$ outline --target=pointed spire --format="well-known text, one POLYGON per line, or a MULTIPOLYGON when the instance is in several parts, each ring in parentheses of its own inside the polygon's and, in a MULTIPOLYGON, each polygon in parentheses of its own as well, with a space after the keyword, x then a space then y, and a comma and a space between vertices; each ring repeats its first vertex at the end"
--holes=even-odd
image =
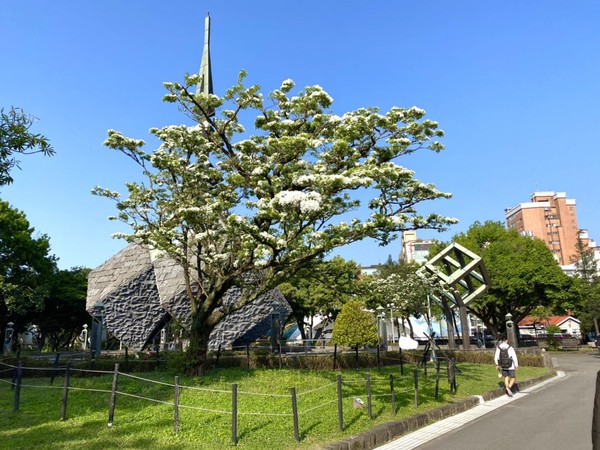
POLYGON ((201 79, 197 86, 197 93, 211 94, 213 93, 212 78, 210 56, 210 16, 208 13, 205 22, 205 29, 204 46, 199 75, 200 73, 201 79))

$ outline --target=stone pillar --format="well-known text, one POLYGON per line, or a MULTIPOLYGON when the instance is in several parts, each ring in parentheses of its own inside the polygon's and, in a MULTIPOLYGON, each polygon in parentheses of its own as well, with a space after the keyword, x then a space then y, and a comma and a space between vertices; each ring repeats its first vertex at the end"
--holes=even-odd
POLYGON ((516 332, 516 328, 514 323, 512 320, 512 316, 509 312, 505 317, 506 321, 506 334, 510 345, 514 348, 518 348, 518 341, 516 332))
POLYGON ((88 338, 88 325, 86 324, 84 324, 81 336, 82 336, 82 348, 84 351, 87 350, 88 338))
POLYGON ((13 322, 9 322, 5 331, 5 335, 3 347, 3 354, 5 355, 11 352, 12 350, 13 342, 14 328, 14 324, 13 322))

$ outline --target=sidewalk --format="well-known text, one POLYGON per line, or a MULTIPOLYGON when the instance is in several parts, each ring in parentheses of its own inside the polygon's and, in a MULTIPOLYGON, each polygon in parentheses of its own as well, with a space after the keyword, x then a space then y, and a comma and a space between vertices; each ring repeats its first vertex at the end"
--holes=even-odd
POLYGON ((464 424, 483 414, 520 398, 525 394, 560 378, 554 371, 544 375, 518 383, 519 393, 511 398, 507 396, 503 387, 489 391, 481 396, 472 396, 464 399, 421 414, 397 421, 387 423, 376 427, 368 431, 324 447, 328 450, 375 449, 389 450, 394 449, 410 449, 422 444, 448 431, 464 424), (439 433, 433 436, 433 432, 439 433))
POLYGON ((522 389, 512 397, 506 395, 487 401, 480 397, 480 404, 474 408, 431 424, 382 446, 376 448, 376 450, 411 450, 421 445, 480 417, 492 411, 516 400, 550 383, 557 381, 565 376, 564 372, 558 371, 556 376, 534 385, 528 388, 522 389))

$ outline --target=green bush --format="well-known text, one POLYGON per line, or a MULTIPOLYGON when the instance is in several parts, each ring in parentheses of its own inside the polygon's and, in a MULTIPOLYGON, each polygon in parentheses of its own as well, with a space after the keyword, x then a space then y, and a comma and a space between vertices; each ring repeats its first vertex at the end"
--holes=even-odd
MULTIPOLYGON (((282 356, 262 348, 257 350, 251 348, 249 361, 245 351, 224 351, 219 354, 211 353, 208 360, 210 369, 283 369, 334 370, 334 352, 330 349, 323 353, 298 351, 284 351, 282 356)), ((158 359, 156 354, 144 353, 130 353, 126 361, 124 354, 103 354, 92 363, 88 354, 85 359, 71 360, 71 367, 75 369, 94 369, 100 371, 112 372, 117 362, 120 366, 120 371, 135 373, 139 372, 166 371, 181 375, 194 373, 194 361, 190 359, 184 351, 161 352, 158 359)), ((458 363, 493 364, 494 350, 487 350, 458 351, 445 350, 436 352, 439 359, 451 358, 458 363)), ((335 357, 335 370, 356 369, 357 364, 355 349, 338 347, 335 357)), ((544 367, 544 359, 540 348, 517 349, 520 366, 544 367)), ((20 364, 24 367, 48 368, 48 371, 38 369, 33 376, 50 377, 54 363, 53 358, 23 357, 20 364)), ((359 351, 358 360, 358 368, 378 368, 377 352, 373 349, 364 348, 359 351)), ((379 355, 379 366, 400 366, 400 355, 398 351, 381 351, 379 355)), ((402 351, 403 364, 417 364, 423 361, 423 349, 402 351)), ((70 356, 65 353, 59 360, 59 367, 64 368, 70 356)), ((16 357, 2 359, 5 364, 16 365, 16 357)))

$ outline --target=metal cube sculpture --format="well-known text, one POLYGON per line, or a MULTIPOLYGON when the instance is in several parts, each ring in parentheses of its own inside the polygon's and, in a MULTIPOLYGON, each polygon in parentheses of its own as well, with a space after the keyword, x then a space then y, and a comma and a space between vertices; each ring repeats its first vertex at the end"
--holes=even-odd
MULTIPOLYGON (((440 303, 448 315, 452 314, 452 309, 458 309, 461 317, 463 346, 467 350, 470 346, 470 338, 467 323, 467 304, 483 294, 492 285, 481 257, 457 243, 452 243, 426 263, 420 270, 425 271, 433 275, 445 286, 440 297, 433 293, 429 297, 440 303)), ((453 326, 449 323, 449 347, 454 347, 453 326)))
MULTIPOLYGON (((482 259, 477 255, 459 244, 454 242, 423 265, 426 270, 435 276, 448 287, 443 294, 447 300, 458 307, 465 306, 470 302, 484 293, 491 285, 489 278, 482 259)), ((436 301, 442 301, 434 295, 431 295, 436 301)))

